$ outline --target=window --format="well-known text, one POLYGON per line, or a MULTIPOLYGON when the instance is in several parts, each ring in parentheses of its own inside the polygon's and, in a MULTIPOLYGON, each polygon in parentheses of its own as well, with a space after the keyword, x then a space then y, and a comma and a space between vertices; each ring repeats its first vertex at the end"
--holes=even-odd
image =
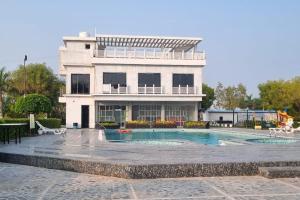
POLYGON ((114 105, 103 105, 99 102, 96 102, 96 122, 103 122, 107 121, 116 122, 120 122, 120 117, 122 118, 121 120, 122 122, 125 121, 126 106, 114 105), (121 114, 120 112, 119 110, 121 110, 121 114))
POLYGON ((132 108, 132 116, 133 120, 140 120, 151 121, 151 122, 155 121, 159 121, 161 118, 161 105, 150 104, 148 105, 133 105, 132 108))
POLYGON ((153 85, 157 87, 160 87, 161 85, 161 77, 160 73, 138 73, 138 86, 140 87, 144 87, 146 85, 148 87, 152 87, 153 85))
POLYGON ((192 120, 194 109, 193 111, 193 106, 183 105, 166 105, 165 108, 165 119, 169 121, 173 121, 180 122, 192 120))
POLYGON ((181 86, 185 86, 189 85, 187 86, 192 87, 194 86, 194 75, 192 74, 173 74, 173 87, 178 87, 179 85, 181 86))
POLYGON ((118 85, 118 84, 122 87, 126 87, 126 73, 108 73, 104 72, 103 75, 103 84, 111 84, 113 87, 117 87, 118 85))
POLYGON ((85 44, 85 49, 90 49, 90 44, 85 44))
POLYGON ((88 74, 71 74, 71 94, 89 94, 90 92, 90 75, 88 74))

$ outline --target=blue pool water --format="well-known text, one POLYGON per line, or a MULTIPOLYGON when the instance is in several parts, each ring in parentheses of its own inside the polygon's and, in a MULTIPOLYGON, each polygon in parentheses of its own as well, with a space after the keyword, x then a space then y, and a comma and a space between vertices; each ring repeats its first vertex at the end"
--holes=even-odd
POLYGON ((150 144, 173 145, 179 145, 185 142, 191 142, 200 144, 215 145, 220 145, 228 143, 233 144, 242 144, 238 142, 245 141, 248 139, 257 139, 256 136, 236 134, 227 134, 208 132, 198 132, 192 131, 174 130, 168 131, 157 129, 159 130, 132 130, 132 132, 127 134, 121 133, 121 134, 114 130, 106 130, 105 132, 106 140, 112 142, 131 143, 150 144))

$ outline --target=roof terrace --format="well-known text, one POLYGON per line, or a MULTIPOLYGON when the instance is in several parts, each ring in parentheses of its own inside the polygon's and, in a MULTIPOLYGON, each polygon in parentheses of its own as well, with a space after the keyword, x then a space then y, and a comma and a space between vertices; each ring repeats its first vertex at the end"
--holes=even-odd
POLYGON ((190 60, 205 60, 205 53, 203 52, 196 51, 197 46, 202 40, 201 38, 179 37, 170 37, 148 36, 135 36, 113 35, 96 35, 96 39, 97 47, 94 54, 95 57, 104 58, 120 58, 155 59, 167 59, 190 60))

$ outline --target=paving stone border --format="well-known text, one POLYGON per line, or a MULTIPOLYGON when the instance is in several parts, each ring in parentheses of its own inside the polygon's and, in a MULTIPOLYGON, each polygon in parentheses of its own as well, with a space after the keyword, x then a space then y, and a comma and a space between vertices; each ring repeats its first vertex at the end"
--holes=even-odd
POLYGON ((44 156, 7 153, 0 152, 0 162, 12 163, 52 169, 56 169, 69 171, 99 175, 116 177, 130 179, 142 179, 165 178, 192 177, 230 176, 250 176, 259 174, 259 167, 273 167, 296 166, 300 166, 300 161, 287 161, 265 162, 245 162, 235 163, 231 162, 221 163, 205 163, 171 164, 150 164, 146 165, 138 164, 124 164, 99 162, 81 159, 75 160, 77 159, 60 158, 44 156))

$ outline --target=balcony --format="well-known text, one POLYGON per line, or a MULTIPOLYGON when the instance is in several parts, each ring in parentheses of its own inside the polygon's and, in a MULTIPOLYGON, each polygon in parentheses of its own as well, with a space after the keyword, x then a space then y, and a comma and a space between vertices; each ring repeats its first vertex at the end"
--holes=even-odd
POLYGON ((125 86, 120 86, 119 84, 114 86, 110 84, 103 84, 103 93, 106 94, 128 94, 128 88, 127 86, 123 87, 125 86))
POLYGON ((189 52, 181 51, 159 51, 146 49, 140 50, 133 50, 119 49, 115 48, 117 49, 96 50, 94 52, 94 57, 101 58, 119 58, 140 59, 157 59, 178 60, 205 60, 205 54, 204 52, 200 52, 188 51, 189 52))
POLYGON ((154 87, 156 86, 149 87, 145 86, 143 87, 138 87, 138 94, 162 94, 163 92, 162 87, 154 87))
POLYGON ((173 87, 172 89, 172 93, 175 94, 183 95, 190 94, 196 94, 196 87, 192 87, 187 85, 188 86, 180 86, 180 85, 177 87, 173 87))

